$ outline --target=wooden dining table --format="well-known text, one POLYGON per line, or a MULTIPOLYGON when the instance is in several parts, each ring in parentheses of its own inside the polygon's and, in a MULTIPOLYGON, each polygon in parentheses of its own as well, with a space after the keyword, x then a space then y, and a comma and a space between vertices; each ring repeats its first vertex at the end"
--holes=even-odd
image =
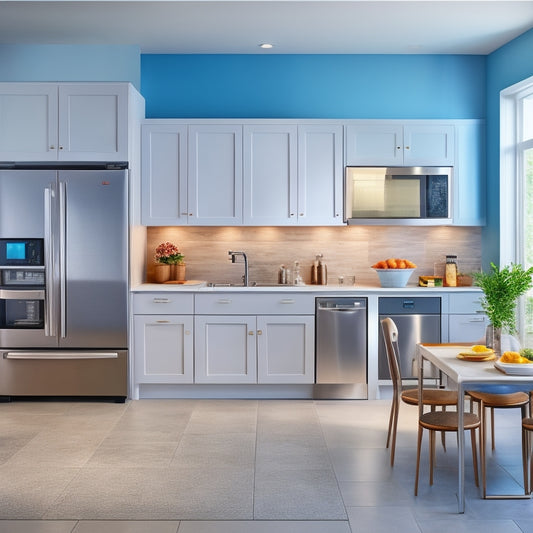
MULTIPOLYGON (((526 375, 509 375, 496 368, 493 361, 466 361, 458 358, 459 353, 465 350, 465 345, 455 344, 427 344, 419 343, 416 350, 419 375, 418 385, 420 399, 423 394, 423 381, 424 361, 428 361, 438 369, 457 385, 458 397, 458 487, 457 495, 458 499, 458 513, 465 513, 465 492, 464 488, 465 474, 464 460, 465 456, 465 437, 463 424, 465 403, 465 391, 470 390, 482 390, 488 386, 501 385, 512 386, 519 390, 533 390, 533 373, 526 375)), ((419 401, 420 416, 423 411, 423 402, 419 401)), ((524 495, 516 495, 516 498, 524 498, 524 495)))

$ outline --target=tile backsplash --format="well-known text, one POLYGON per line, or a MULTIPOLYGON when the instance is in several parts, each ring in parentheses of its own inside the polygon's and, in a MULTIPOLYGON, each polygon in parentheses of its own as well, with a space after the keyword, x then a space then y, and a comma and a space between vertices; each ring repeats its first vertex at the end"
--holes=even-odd
POLYGON ((292 268, 294 261, 299 261, 304 282, 309 283, 312 263, 317 253, 322 253, 328 268, 328 284, 334 285, 338 283, 338 276, 354 275, 356 285, 378 285, 377 276, 370 266, 377 261, 391 257, 407 258, 418 265, 416 275, 434 275, 434 263, 442 263, 448 254, 458 255, 458 267, 461 272, 461 262, 469 268, 479 268, 481 261, 481 228, 471 227, 357 226, 342 226, 338 227, 148 227, 147 235, 146 281, 152 281, 155 249, 158 244, 168 240, 177 245, 185 256, 187 268, 187 279, 193 279, 220 282, 240 283, 243 272, 243 264, 231 264, 227 250, 246 251, 249 263, 249 280, 264 283, 276 283, 280 264, 292 268))

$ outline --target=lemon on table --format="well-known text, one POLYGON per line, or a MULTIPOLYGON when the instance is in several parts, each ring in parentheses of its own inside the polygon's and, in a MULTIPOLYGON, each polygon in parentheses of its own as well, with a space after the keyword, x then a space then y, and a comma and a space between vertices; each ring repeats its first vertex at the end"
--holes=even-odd
POLYGON ((489 348, 484 345, 473 345, 471 349, 472 352, 479 353, 491 352, 494 351, 490 348, 489 348))
POLYGON ((526 358, 521 356, 519 352, 513 351, 505 351, 499 360, 503 363, 523 364, 530 363, 530 360, 526 358))

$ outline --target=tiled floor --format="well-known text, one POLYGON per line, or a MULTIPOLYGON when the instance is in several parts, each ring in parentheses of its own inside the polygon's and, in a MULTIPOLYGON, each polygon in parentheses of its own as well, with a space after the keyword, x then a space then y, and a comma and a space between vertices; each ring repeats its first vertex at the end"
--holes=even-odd
MULTIPOLYGON (((391 469, 385 443, 390 401, 142 400, 121 404, 82 402, 17 402, 0 404, 0 533, 296 533, 417 532, 492 533, 533 532, 533 503, 529 500, 481 500, 472 480, 470 448, 466 476, 467 509, 464 515, 457 514, 456 487, 456 441, 450 434, 446 453, 438 446, 436 477, 433 487, 428 486, 427 440, 425 436, 419 497, 413 496, 417 408, 401 405, 395 468, 391 469)), ((520 411, 501 410, 496 415, 497 450, 489 456, 489 491, 521 492, 520 411)))

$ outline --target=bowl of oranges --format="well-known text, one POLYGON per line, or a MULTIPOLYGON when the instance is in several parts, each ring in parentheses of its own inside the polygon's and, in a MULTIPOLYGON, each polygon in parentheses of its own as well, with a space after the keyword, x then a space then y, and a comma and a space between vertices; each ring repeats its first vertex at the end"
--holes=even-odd
POLYGON ((379 261, 372 266, 379 278, 381 287, 386 288, 401 288, 406 286, 417 265, 407 259, 395 258, 390 258, 385 260, 379 261))

